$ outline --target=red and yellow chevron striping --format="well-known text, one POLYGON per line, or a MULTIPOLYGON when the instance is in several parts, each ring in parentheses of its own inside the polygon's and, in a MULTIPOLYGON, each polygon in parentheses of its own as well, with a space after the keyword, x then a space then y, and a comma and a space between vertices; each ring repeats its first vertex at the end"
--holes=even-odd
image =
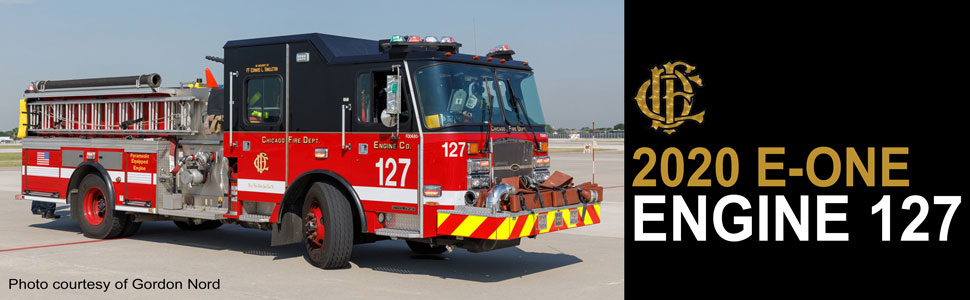
POLYGON ((483 239, 504 240, 513 239, 600 223, 600 204, 593 204, 586 206, 585 218, 583 214, 583 207, 569 208, 512 217, 491 217, 442 213, 437 213, 437 234, 445 236, 458 236, 483 239), (561 215, 562 224, 556 224, 556 215, 561 215))

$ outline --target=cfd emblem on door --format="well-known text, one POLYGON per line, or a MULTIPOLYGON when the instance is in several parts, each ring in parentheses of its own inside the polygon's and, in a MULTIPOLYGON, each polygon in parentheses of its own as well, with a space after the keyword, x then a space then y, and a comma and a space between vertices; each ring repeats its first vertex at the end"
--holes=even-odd
POLYGON ((254 166, 257 172, 261 174, 262 173, 267 170, 268 170, 268 163, 267 165, 268 158, 267 154, 264 152, 262 152, 258 154, 254 160, 254 166))

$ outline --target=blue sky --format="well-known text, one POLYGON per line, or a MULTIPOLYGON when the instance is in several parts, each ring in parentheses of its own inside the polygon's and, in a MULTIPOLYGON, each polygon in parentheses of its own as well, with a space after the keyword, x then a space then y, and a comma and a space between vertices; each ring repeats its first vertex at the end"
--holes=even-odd
POLYGON ((4 130, 17 126, 17 102, 29 81, 133 75, 155 72, 163 75, 163 85, 169 86, 203 77, 204 68, 208 67, 221 79, 222 65, 204 60, 205 55, 223 56, 221 47, 227 40, 316 32, 371 39, 383 39, 395 34, 410 35, 450 35, 463 44, 462 53, 483 54, 496 45, 508 43, 516 52, 516 59, 529 61, 535 69, 546 118, 552 126, 575 128, 587 126, 594 121, 605 127, 623 122, 623 3, 619 0, 597 1, 240 1, 91 1, 0 0, 0 96, 7 109, 0 109, 0 127, 4 130))

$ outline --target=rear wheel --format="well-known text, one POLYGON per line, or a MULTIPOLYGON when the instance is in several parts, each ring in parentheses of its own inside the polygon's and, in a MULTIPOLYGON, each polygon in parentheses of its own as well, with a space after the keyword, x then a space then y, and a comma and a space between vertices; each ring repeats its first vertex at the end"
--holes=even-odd
POLYGON ((327 269, 340 268, 346 266, 351 254, 353 243, 353 225, 352 212, 347 199, 337 188, 330 184, 317 182, 312 185, 307 193, 302 210, 305 253, 304 257, 308 262, 317 267, 327 269))
POLYGON ((131 214, 128 214, 128 219, 127 223, 119 237, 128 237, 133 235, 139 230, 142 223, 140 222, 134 222, 135 216, 131 214))
POLYGON ((207 230, 214 229, 220 227, 223 223, 219 221, 213 220, 208 220, 198 224, 191 222, 174 221, 175 225, 181 229, 187 231, 194 231, 207 230))
POLYGON ((445 246, 432 246, 427 243, 408 241, 406 241, 409 248, 414 252, 418 254, 439 254, 443 253, 447 250, 445 246))
POLYGON ((80 225, 82 231, 88 238, 103 239, 113 238, 119 236, 125 228, 128 221, 128 215, 114 211, 114 199, 108 199, 107 186, 104 180, 96 174, 89 174, 83 178, 78 188, 79 192, 72 201, 72 205, 77 205, 82 213, 80 225))

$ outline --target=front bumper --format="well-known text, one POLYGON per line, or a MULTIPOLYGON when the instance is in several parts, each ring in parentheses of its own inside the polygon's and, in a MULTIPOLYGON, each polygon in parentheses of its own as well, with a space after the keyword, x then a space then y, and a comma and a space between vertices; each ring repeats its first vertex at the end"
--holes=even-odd
POLYGON ((591 203, 586 205, 580 204, 546 208, 513 213, 509 212, 492 213, 491 209, 466 206, 461 206, 451 210, 437 210, 437 235, 496 240, 508 240, 521 238, 600 223, 600 203, 591 203))

